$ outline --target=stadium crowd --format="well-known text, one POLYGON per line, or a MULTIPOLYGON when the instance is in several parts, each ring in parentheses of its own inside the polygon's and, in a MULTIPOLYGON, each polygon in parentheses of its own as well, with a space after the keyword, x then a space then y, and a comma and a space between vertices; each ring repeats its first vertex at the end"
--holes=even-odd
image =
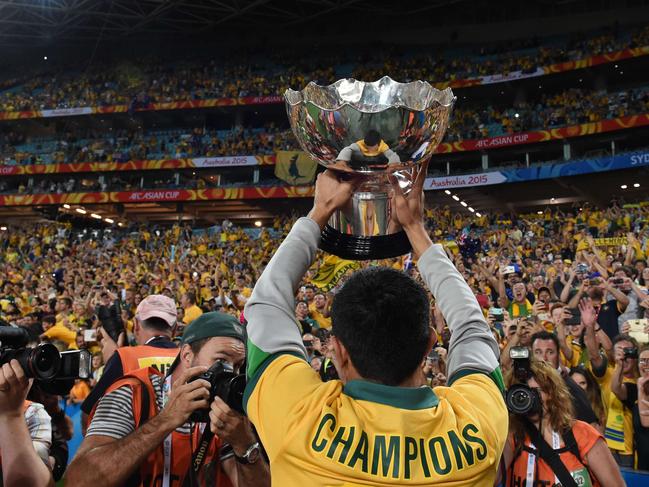
MULTIPOLYGON (((268 155, 280 150, 298 149, 297 144, 290 130, 271 124, 261 129, 239 128, 228 131, 211 131, 197 128, 191 131, 145 132, 141 129, 108 134, 92 133, 85 137, 78 133, 67 132, 56 138, 32 140, 24 134, 14 132, 0 133, 0 161, 6 165, 71 163, 88 162, 125 162, 134 160, 256 155, 268 155)), ((554 94, 542 94, 538 99, 518 103, 510 107, 489 105, 482 108, 474 108, 459 102, 444 140, 448 142, 499 136, 520 132, 554 128, 649 112, 649 93, 645 87, 610 93, 573 88, 554 94)))
MULTIPOLYGON (((620 205, 614 200, 606 209, 585 204, 528 215, 485 214, 478 218, 439 207, 426 210, 426 227, 432 239, 443 244, 446 252, 473 292, 502 351, 501 364, 505 371, 510 369, 509 349, 522 345, 559 372, 568 385, 575 408, 570 414, 593 425, 603 436, 619 465, 649 470, 649 428, 646 420, 649 392, 649 205, 620 205)), ((188 226, 161 228, 134 227, 122 232, 81 233, 62 223, 16 227, 0 233, 0 317, 8 324, 27 329, 35 341, 53 343, 59 350, 88 349, 93 355, 93 378, 76 382, 66 399, 68 404, 85 402, 117 348, 138 344, 137 312, 147 296, 162 295, 175 302, 173 340, 182 340, 184 328, 205 313, 221 310, 245 324, 243 309, 258 278, 296 218, 277 218, 271 227, 251 233, 226 221, 214 232, 195 232, 188 226), (98 338, 88 342, 83 330, 99 330, 98 338), (112 339, 109 330, 124 330, 112 339)), ((331 301, 347 277, 334 281, 321 280, 319 270, 341 261, 320 255, 305 277, 295 299, 295 322, 301 332, 311 366, 327 379, 332 370, 329 344, 331 301)), ((432 322, 438 342, 421 367, 432 387, 446 385, 446 358, 451 334, 443 316, 431 297, 432 322)), ((409 256, 378 262, 355 263, 354 268, 382 265, 406 272, 417 279, 421 279, 409 256)), ((52 401, 50 416, 60 418, 62 413, 52 401)), ((70 438, 70 425, 62 422, 63 438, 70 438)))
POLYGON ((296 145, 290 131, 271 124, 261 129, 253 129, 240 127, 225 131, 199 129, 144 132, 140 129, 111 131, 104 133, 94 131, 83 136, 79 131, 62 133, 59 137, 38 138, 34 139, 24 134, 13 131, 0 135, 0 159, 5 165, 28 164, 44 164, 94 162, 126 162, 134 160, 166 159, 200 157, 263 155, 273 154, 278 150, 294 149, 296 145))
MULTIPOLYGON (((145 107, 152 103, 210 99, 225 97, 265 96, 282 94, 288 87, 300 89, 309 81, 316 80, 322 84, 329 83, 342 76, 332 68, 321 68, 322 64, 305 66, 304 56, 294 52, 276 56, 274 65, 251 58, 249 63, 242 63, 242 55, 234 62, 199 59, 166 65, 145 60, 131 64, 112 66, 108 64, 80 72, 78 67, 68 66, 56 72, 32 77, 0 93, 0 111, 18 111, 126 104, 132 109, 145 107)), ((610 53, 622 49, 647 45, 649 41, 649 29, 643 27, 631 32, 621 31, 614 27, 601 34, 580 35, 567 39, 537 40, 478 49, 464 54, 450 50, 437 56, 418 48, 421 54, 407 56, 393 49, 387 49, 378 56, 375 48, 367 55, 362 48, 357 53, 351 48, 344 58, 333 56, 327 66, 349 63, 356 67, 351 74, 360 79, 377 79, 387 73, 400 73, 403 81, 422 79, 438 82, 449 81, 449 73, 453 73, 451 80, 518 71, 531 72, 540 67, 560 62, 581 59, 593 55, 610 53), (377 64, 375 60, 380 58, 388 61, 377 64)))

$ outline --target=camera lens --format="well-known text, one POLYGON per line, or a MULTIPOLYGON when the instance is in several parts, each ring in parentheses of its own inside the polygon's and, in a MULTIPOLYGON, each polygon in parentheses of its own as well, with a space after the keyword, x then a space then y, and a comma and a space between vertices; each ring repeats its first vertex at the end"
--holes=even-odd
POLYGON ((52 380, 56 375, 60 366, 60 354, 54 345, 48 344, 42 344, 35 348, 25 350, 22 357, 19 361, 23 367, 27 376, 42 380, 52 380))
POLYGON ((508 390, 506 398, 506 404, 510 412, 520 415, 528 414, 534 408, 534 398, 529 387, 522 385, 515 385, 508 390))

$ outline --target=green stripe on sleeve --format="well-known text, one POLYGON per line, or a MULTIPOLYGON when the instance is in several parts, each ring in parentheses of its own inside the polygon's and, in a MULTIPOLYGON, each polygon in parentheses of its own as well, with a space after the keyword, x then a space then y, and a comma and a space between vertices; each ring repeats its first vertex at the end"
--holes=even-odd
POLYGON ((247 403, 263 373, 274 360, 285 355, 292 355, 302 360, 306 360, 302 355, 291 352, 281 352, 273 354, 269 354, 260 350, 260 349, 253 344, 249 342, 249 354, 253 346, 258 352, 258 357, 264 354, 265 358, 257 367, 253 368, 249 366, 247 370, 252 372, 247 374, 247 382, 243 397, 243 409, 247 412, 247 403))
POLYGON ((262 350, 253 343, 248 338, 247 343, 247 362, 246 373, 248 381, 255 375, 257 371, 261 366, 271 355, 271 354, 262 350))
POLYGON ((486 375, 492 379, 502 393, 505 389, 503 376, 500 367, 498 367, 488 374, 483 371, 472 369, 462 369, 457 372, 450 377, 447 383, 448 386, 450 386, 455 382, 460 379, 469 375, 476 374, 481 374, 486 375))
POLYGON ((497 368, 492 371, 489 375, 489 376, 495 383, 501 392, 505 392, 505 387, 504 380, 500 366, 497 367, 497 368))

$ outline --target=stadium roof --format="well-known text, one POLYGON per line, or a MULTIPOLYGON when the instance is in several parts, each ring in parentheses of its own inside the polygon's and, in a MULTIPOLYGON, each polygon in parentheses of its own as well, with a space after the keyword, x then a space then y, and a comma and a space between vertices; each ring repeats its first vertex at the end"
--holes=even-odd
POLYGON ((290 31, 289 27, 301 25, 316 33, 347 23, 359 33, 375 29, 377 22, 399 29, 409 29, 416 26, 429 28, 454 24, 480 24, 498 22, 511 22, 523 18, 547 17, 589 13, 614 9, 621 15, 626 8, 647 8, 649 0, 611 3, 607 0, 532 0, 526 3, 515 0, 504 0, 495 6, 491 0, 402 0, 398 2, 391 0, 0 0, 0 39, 1 43, 47 42, 65 40, 96 39, 98 35, 114 39, 118 37, 169 35, 212 35, 225 32, 239 33, 239 40, 257 32, 253 28, 241 35, 241 26, 256 26, 279 37, 290 31))

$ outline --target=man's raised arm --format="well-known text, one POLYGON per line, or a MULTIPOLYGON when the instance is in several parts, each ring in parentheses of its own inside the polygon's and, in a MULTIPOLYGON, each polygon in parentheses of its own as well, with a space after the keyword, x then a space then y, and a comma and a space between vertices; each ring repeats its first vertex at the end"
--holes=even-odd
POLYGON ((302 218, 297 221, 289 234, 276 252, 256 284, 252 294, 246 305, 244 313, 247 320, 248 344, 248 377, 252 377, 267 359, 277 353, 291 353, 306 357, 306 353, 294 315, 295 293, 302 278, 314 259, 320 238, 320 233, 335 210, 343 205, 351 198, 353 183, 339 181, 334 173, 327 171, 318 176, 313 208, 307 218, 302 218))
POLYGON ((418 268, 424 280, 436 299, 437 304, 446 320, 451 333, 447 364, 447 373, 449 384, 466 373, 475 372, 482 372, 489 375, 496 381, 497 385, 502 386, 502 381, 499 370, 499 348, 473 293, 463 278, 446 255, 441 245, 431 245, 418 260, 418 268))
POLYGON ((446 255, 442 246, 433 244, 424 226, 423 211, 423 186, 427 168, 426 162, 421 167, 412 189, 408 195, 404 195, 397 181, 392 179, 395 194, 393 202, 396 217, 404 229, 412 246, 414 254, 419 257, 418 267, 423 278, 436 299, 438 305, 451 331, 451 337, 447 365, 447 375, 450 383, 468 373, 480 372, 490 375, 502 390, 503 382, 499 366, 499 347, 470 288, 446 255))
POLYGON ((255 286, 252 294, 246 305, 244 314, 248 323, 247 327, 248 337, 248 361, 247 376, 252 377, 259 367, 272 355, 278 353, 291 353, 298 354, 306 358, 306 351, 303 345, 300 333, 295 321, 294 311, 295 292, 302 278, 314 259, 320 237, 321 229, 315 221, 309 218, 300 218, 294 225, 289 234, 274 255, 255 286))

